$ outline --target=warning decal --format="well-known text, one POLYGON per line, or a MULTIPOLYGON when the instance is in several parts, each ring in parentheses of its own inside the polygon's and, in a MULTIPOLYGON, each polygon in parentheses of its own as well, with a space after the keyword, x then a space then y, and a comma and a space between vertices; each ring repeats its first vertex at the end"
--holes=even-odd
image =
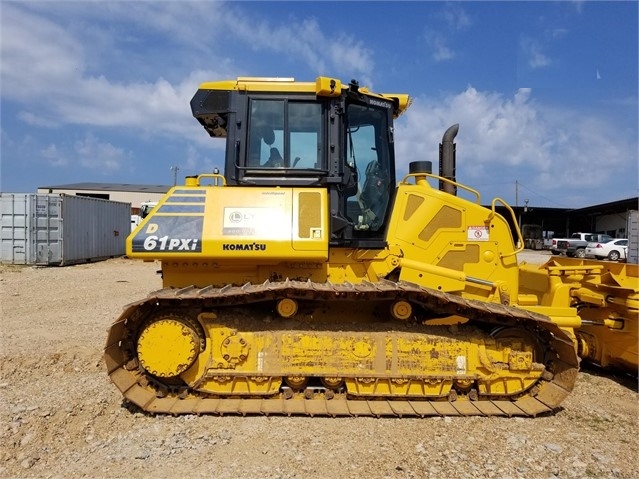
POLYGON ((489 241, 489 230, 487 226, 468 226, 468 241, 489 241))

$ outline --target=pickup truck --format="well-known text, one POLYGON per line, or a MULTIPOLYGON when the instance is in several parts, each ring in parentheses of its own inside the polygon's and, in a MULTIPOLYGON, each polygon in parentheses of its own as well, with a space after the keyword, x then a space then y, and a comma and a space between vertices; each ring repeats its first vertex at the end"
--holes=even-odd
POLYGON ((606 234, 590 233, 573 233, 570 238, 563 238, 553 239, 553 243, 551 249, 552 254, 558 255, 563 254, 570 257, 585 258, 585 248, 589 242, 606 242, 615 239, 606 234))

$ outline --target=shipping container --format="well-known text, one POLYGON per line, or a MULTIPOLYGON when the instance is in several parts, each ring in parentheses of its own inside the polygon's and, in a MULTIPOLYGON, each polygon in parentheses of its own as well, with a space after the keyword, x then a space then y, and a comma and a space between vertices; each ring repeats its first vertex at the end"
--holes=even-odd
POLYGON ((93 261, 125 255, 125 241, 130 229, 131 204, 87 197, 59 194, 0 193, 1 261, 8 264, 67 265, 93 261))

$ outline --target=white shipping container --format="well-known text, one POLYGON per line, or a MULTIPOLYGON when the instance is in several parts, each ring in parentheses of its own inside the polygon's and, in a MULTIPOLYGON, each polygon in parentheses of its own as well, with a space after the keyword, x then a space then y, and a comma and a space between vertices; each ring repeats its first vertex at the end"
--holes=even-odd
POLYGON ((58 194, 0 193, 0 262, 10 264, 65 265, 92 261, 125 255, 125 239, 130 231, 131 204, 87 197, 58 194))

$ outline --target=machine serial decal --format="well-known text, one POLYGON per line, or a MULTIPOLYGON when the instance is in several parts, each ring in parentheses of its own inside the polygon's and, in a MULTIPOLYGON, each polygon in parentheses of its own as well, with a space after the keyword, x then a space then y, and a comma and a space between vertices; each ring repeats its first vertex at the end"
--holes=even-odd
POLYGON ((154 236, 148 236, 144 241, 143 246, 146 251, 197 251, 198 243, 199 245, 198 239, 170 238, 167 236, 160 237, 154 236))
POLYGON ((185 253, 202 252, 202 240, 203 216, 156 216, 133 238, 132 247, 132 252, 166 252, 185 253))
POLYGON ((222 243, 222 251, 266 251, 266 244, 262 243, 240 244, 242 243, 222 243))

